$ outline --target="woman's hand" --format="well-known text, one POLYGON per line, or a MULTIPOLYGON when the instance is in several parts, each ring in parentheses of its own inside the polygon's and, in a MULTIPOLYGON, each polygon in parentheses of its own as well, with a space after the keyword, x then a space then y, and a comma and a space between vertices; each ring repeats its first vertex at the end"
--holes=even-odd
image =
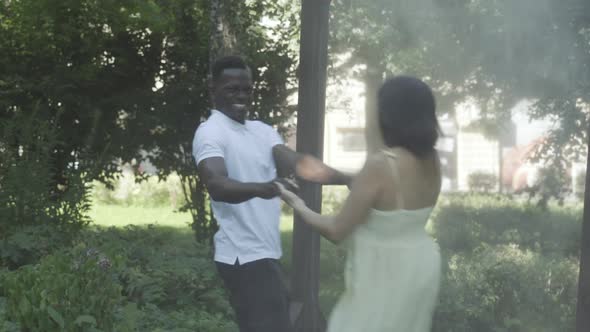
POLYGON ((293 208, 297 210, 297 209, 305 206, 305 202, 293 192, 286 189, 284 185, 280 182, 279 181, 275 181, 276 186, 278 187, 280 191, 280 195, 283 200, 284 201, 293 208))

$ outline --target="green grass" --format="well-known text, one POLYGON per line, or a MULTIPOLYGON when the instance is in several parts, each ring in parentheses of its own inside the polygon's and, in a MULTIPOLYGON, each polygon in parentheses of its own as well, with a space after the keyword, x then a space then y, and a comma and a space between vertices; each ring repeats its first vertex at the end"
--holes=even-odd
POLYGON ((90 212, 90 216, 93 220, 95 225, 109 227, 111 226, 120 227, 131 224, 136 225, 144 225, 153 224, 163 226, 168 226, 180 228, 184 227, 188 227, 192 220, 189 213, 175 212, 171 207, 149 207, 127 206, 111 205, 95 204, 90 212))
MULTIPOLYGON (((187 227, 187 229, 192 221, 191 213, 185 212, 176 212, 173 208, 164 206, 152 207, 130 206, 99 204, 94 204, 89 214, 93 221, 93 225, 108 227, 112 226, 119 227, 123 227, 127 225, 147 225, 152 224, 160 226, 167 226, 180 228, 187 227)), ((292 216, 288 215, 284 215, 281 220, 280 228, 282 232, 291 232, 293 228, 292 216)))

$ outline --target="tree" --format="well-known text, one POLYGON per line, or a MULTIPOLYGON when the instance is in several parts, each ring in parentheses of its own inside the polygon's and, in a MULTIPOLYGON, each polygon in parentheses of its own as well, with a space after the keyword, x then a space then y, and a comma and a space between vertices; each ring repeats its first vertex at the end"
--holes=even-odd
MULTIPOLYGON (((0 117, 2 121, 0 141, 3 151, 3 183, 21 183, 14 186, 2 185, 2 208, 22 207, 21 211, 29 211, 29 222, 41 224, 49 212, 49 208, 71 198, 73 204, 69 209, 85 208, 85 181, 94 178, 105 179, 117 169, 112 160, 121 157, 131 159, 136 153, 140 136, 128 126, 138 109, 146 109, 153 84, 153 75, 157 70, 160 51, 159 41, 165 28, 157 17, 158 9, 153 4, 130 1, 83 2, 77 1, 5 1, 0 3, 0 47, 3 51, 0 60, 1 81, 0 117), (32 200, 18 194, 21 190, 34 190, 41 205, 33 207, 32 200), (22 173, 22 169, 40 170, 29 174, 22 173), (45 194, 38 191, 39 187, 45 188, 45 194), (41 197, 50 197, 51 202, 41 197)), ((9 223, 13 221, 9 215, 3 222, 9 223)))
POLYGON ((377 125, 376 112, 376 93, 384 78, 394 74, 407 74, 425 78, 439 93, 439 104, 444 112, 452 111, 450 107, 457 99, 455 90, 448 88, 450 82, 458 81, 466 77, 466 70, 455 56, 441 57, 440 52, 457 52, 453 48, 456 28, 451 18, 460 6, 461 1, 437 3, 428 0, 410 1, 388 1, 384 0, 365 2, 346 0, 336 1, 331 19, 332 24, 330 45, 332 56, 346 54, 347 60, 335 67, 335 75, 347 75, 350 68, 356 68, 355 75, 366 83, 366 124, 369 129, 367 139, 368 151, 374 151, 383 146, 377 125))
MULTIPOLYGON (((539 156, 552 161, 551 168, 563 176, 568 161, 587 154, 588 130, 590 123, 590 22, 590 2, 582 0, 553 1, 463 0, 429 1, 382 1, 360 2, 342 0, 336 2, 333 21, 336 26, 333 30, 333 50, 351 53, 349 65, 364 64, 368 99, 374 98, 374 88, 386 72, 415 74, 427 78, 438 92, 443 109, 470 95, 482 106, 482 121, 478 124, 483 128, 496 128, 511 116, 509 112, 516 102, 525 99, 536 101, 531 113, 532 118, 551 117, 558 125, 550 134, 539 156)), ((588 250, 586 245, 582 250, 578 315, 578 331, 588 330, 587 313, 588 307, 587 292, 589 283, 587 270, 588 250)), ((367 126, 375 125, 374 105, 367 104, 367 126)), ((588 239, 589 219, 585 212, 583 238, 588 239)), ((369 150, 375 149, 375 143, 370 143, 369 150)))
MULTIPOLYGON (((184 179, 195 178, 196 170, 191 154, 191 142, 196 127, 208 114, 207 76, 209 68, 210 2, 201 0, 158 0, 88 1, 17 0, 0 2, 0 47, 3 51, 0 57, 0 120, 15 121, 26 116, 51 124, 56 136, 47 148, 52 152, 52 189, 58 201, 63 192, 54 188, 68 188, 67 174, 74 166, 85 181, 96 179, 106 182, 118 174, 120 163, 148 159, 158 168, 160 177, 177 171, 184 179)), ((231 12, 242 50, 252 65, 256 83, 255 90, 256 116, 271 123, 283 123, 293 110, 285 103, 290 91, 287 84, 294 76, 294 66, 288 42, 280 36, 293 31, 276 31, 278 38, 267 33, 262 26, 262 17, 280 11, 278 5, 265 1, 248 1, 231 12)), ((203 190, 191 191, 196 221, 208 218, 203 190)), ((25 139, 16 135, 16 140, 7 144, 3 131, 1 146, 17 155, 25 139)))

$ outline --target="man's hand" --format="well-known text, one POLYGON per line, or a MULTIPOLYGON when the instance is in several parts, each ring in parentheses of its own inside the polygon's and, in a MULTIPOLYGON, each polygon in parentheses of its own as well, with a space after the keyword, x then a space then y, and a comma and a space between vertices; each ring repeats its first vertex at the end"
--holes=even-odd
POLYGON ((295 177, 293 176, 289 176, 291 177, 284 177, 275 179, 274 181, 280 183, 285 189, 290 191, 296 194, 298 194, 300 189, 299 185, 295 177))
POLYGON ((260 183, 258 187, 257 194, 256 196, 263 199, 271 199, 276 197, 280 195, 280 191, 279 188, 274 181, 269 182, 265 183, 260 183))

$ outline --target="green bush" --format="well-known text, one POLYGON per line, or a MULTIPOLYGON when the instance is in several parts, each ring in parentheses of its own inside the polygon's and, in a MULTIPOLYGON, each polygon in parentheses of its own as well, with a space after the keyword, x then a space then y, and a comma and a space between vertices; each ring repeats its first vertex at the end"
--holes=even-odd
POLYGON ((12 269, 28 264, 34 264, 42 257, 46 255, 65 244, 63 233, 56 227, 52 227, 47 225, 42 225, 38 226, 26 226, 18 229, 4 238, 0 238, 0 261, 1 265, 6 266, 12 269))
POLYGON ((0 121, 0 152, 2 156, 0 160, 0 187, 0 234, 5 235, 10 233, 12 227, 21 227, 27 225, 69 225, 77 229, 89 223, 87 213, 90 208, 89 199, 89 189, 86 185, 84 175, 74 165, 62 170, 56 169, 55 150, 60 148, 62 142, 58 141, 57 130, 54 125, 37 117, 36 111, 29 115, 16 112, 12 118, 0 121))
POLYGON ((122 256, 123 258, 117 268, 125 302, 119 309, 117 315, 117 331, 172 331, 236 331, 232 310, 221 282, 217 276, 210 247, 196 242, 189 229, 183 232, 173 228, 150 226, 146 227, 128 226, 124 228, 111 228, 104 230, 89 230, 83 236, 86 243, 108 254, 122 256))
POLYGON ((322 190, 322 214, 334 215, 339 213, 344 203, 350 192, 348 188, 344 186, 325 186, 322 190))
MULTIPOLYGON (((525 202, 520 202, 511 197, 496 195, 444 195, 435 210, 430 225, 433 234, 440 244, 444 262, 448 262, 444 268, 440 295, 434 321, 433 331, 532 331, 567 331, 572 329, 575 305, 580 223, 582 213, 581 206, 567 207, 550 206, 547 212, 525 202)), ((224 289, 216 274, 210 247, 196 242, 190 230, 150 225, 146 227, 129 226, 125 228, 88 228, 79 234, 79 246, 95 248, 107 256, 117 258, 111 270, 122 297, 112 312, 112 331, 237 331, 233 315, 224 289)), ((323 240, 320 253, 320 302, 325 313, 329 313, 343 290, 343 270, 346 249, 342 246, 334 246, 323 240)), ((337 211, 346 193, 345 188, 329 188, 335 192, 327 193, 323 211, 337 211)), ((8 312, 7 291, 10 287, 1 280, 2 275, 18 273, 0 269, 0 317, 16 317, 8 312)), ((290 271, 290 236, 287 232, 283 235, 285 254, 284 260, 286 271, 290 271)), ((18 322, 5 320, 0 326, 0 331, 20 331, 18 322)), ((22 242, 41 241, 33 238, 22 242)))
POLYGON ((45 257, 36 265, 27 265, 5 276, 5 290, 8 300, 8 312, 10 317, 19 323, 22 329, 37 331, 91 331, 97 329, 111 331, 113 327, 115 309, 121 300, 121 287, 114 273, 113 262, 107 257, 93 249, 82 246, 78 246, 68 251, 60 251, 45 257))
POLYGON ((0 331, 17 331, 21 328, 42 331, 89 331, 93 328, 109 331, 129 332, 134 331, 237 331, 232 310, 221 282, 217 276, 210 247, 196 242, 190 230, 151 226, 147 227, 129 226, 125 228, 91 228, 81 232, 75 248, 68 251, 58 251, 42 259, 38 265, 27 265, 15 271, 0 270, 0 317, 10 317, 0 327, 0 331), (112 257, 111 266, 105 271, 95 264, 105 261, 103 257, 112 257), (57 323, 63 320, 63 328, 57 323), (6 275, 6 281, 1 280, 6 275))
POLYGON ((519 202, 509 197, 497 195, 450 195, 442 198, 439 203, 431 222, 433 234, 443 249, 455 252, 468 252, 472 251, 481 244, 499 245, 514 244, 522 248, 549 254, 559 254, 572 257, 578 256, 580 247, 580 236, 582 213, 581 207, 560 207, 554 206, 550 209, 544 210, 526 202, 519 202))
POLYGON ((480 171, 472 173, 468 176, 468 185, 471 191, 490 193, 497 187, 498 183, 498 177, 491 173, 480 171))
POLYGON ((34 264, 38 262, 40 258, 51 253, 56 250, 70 245, 74 235, 67 227, 63 227, 45 224, 39 225, 25 226, 17 228, 13 228, 11 233, 4 238, 0 238, 0 264, 13 269, 28 264, 34 264))
POLYGON ((437 310, 435 315, 433 331, 476 331, 480 332, 507 331, 574 331, 578 262, 574 259, 567 259, 557 256, 545 256, 531 251, 518 249, 512 246, 481 246, 472 254, 447 253, 445 260, 448 264, 443 277, 437 310))
MULTIPOLYGON (((16 323, 9 320, 8 310, 7 299, 0 294, 0 331, 7 332, 21 332, 20 326, 16 323)), ((3 282, 2 276, 0 271, 0 286, 3 282)), ((0 287, 0 293, 2 290, 0 287)))

